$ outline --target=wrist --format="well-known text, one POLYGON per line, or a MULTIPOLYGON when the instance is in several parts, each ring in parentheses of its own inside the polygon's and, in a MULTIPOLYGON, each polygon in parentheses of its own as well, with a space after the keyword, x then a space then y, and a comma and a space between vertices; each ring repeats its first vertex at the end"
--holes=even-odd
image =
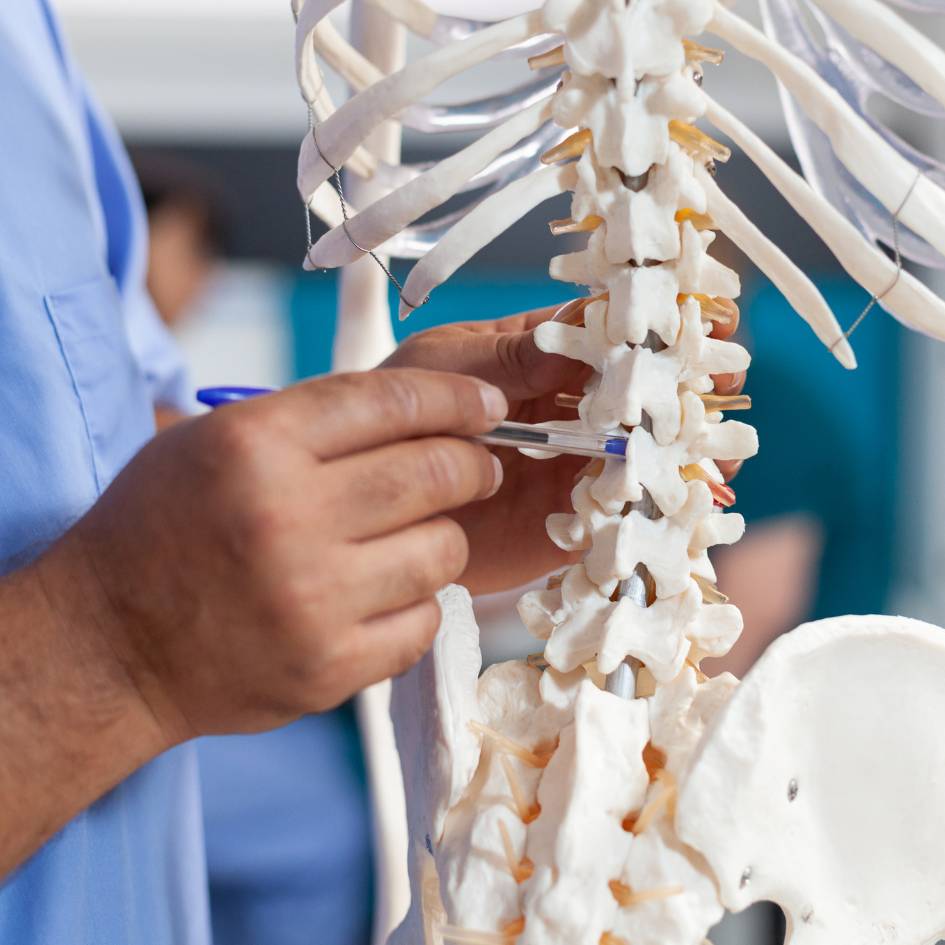
POLYGON ((74 534, 68 534, 20 575, 22 581, 33 588, 42 617, 43 633, 63 681, 68 687, 68 698, 76 710, 75 725, 104 740, 125 760, 127 769, 123 776, 180 741, 155 713, 141 685, 128 635, 81 543, 74 534))
POLYGON ((58 548, 33 565, 0 579, 0 689, 3 695, 3 711, 0 715, 0 798, 0 878, 20 863, 77 814, 171 744, 162 731, 97 628, 93 595, 85 596, 86 585, 76 568, 58 548))

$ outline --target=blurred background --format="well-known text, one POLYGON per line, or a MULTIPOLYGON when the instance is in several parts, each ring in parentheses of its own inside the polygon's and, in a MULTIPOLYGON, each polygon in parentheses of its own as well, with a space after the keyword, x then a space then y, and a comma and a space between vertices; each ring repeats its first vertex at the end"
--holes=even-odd
MULTIPOLYGON (((131 149, 147 200, 152 228, 151 289, 186 352, 195 386, 215 384, 279 385, 328 371, 334 325, 335 275, 301 272, 305 243, 303 212, 295 187, 297 151, 307 118, 293 75, 293 24, 288 3, 263 0, 57 0, 73 52, 131 149)), ((846 373, 768 283, 729 245, 718 249, 743 275, 741 340, 754 352, 748 387, 762 448, 734 483, 750 532, 738 546, 716 555, 721 586, 745 611, 747 634, 728 665, 742 673, 771 638, 807 619, 843 613, 894 612, 945 623, 945 490, 939 487, 945 462, 941 404, 945 398, 945 347, 908 334, 877 307, 852 338, 860 370, 846 373)), ((318 800, 268 766, 264 783, 245 787, 245 746, 225 740, 205 779, 213 803, 208 834, 217 887, 214 914, 220 943, 326 942, 325 936, 271 934, 274 910, 294 907, 286 889, 301 868, 315 869, 304 843, 288 856, 289 837, 326 830, 319 818, 299 813, 318 800), (254 904, 246 888, 253 870, 229 840, 237 819, 257 858, 269 855, 282 867, 282 905, 254 904), (292 818, 268 821, 251 790, 282 801, 292 818)), ((568 216, 567 202, 543 205, 465 267, 407 322, 397 325, 398 337, 441 322, 491 317, 565 300, 574 290, 548 279, 547 260, 562 249, 547 232, 546 220, 568 216)), ((717 173, 723 189, 818 282, 843 327, 851 324, 868 300, 747 160, 736 153, 717 173)), ((720 67, 707 66, 706 88, 793 163, 776 89, 765 70, 733 55, 720 67)), ((481 602, 490 619, 486 659, 507 658, 536 648, 507 616, 512 596, 481 602)), ((914 117, 895 125, 904 138, 934 154, 945 154, 940 128, 914 117)), ((419 139, 407 133, 404 159, 429 159, 457 145, 456 139, 419 139)), ((369 913, 370 881, 362 858, 346 873, 336 860, 318 868, 366 885, 359 909, 369 913)), ((356 808, 337 822, 338 844, 366 843, 356 808)), ((770 915, 749 931, 718 932, 715 940, 760 941, 773 934, 770 915)), ((340 752, 357 741, 350 715, 328 733, 340 752)), ((310 729, 293 729, 286 757, 310 751, 310 729)), ((364 941, 364 921, 339 932, 330 942, 351 945, 364 941)), ((348 787, 353 793, 363 775, 352 748, 348 787)), ((942 39, 941 24, 927 17, 919 23, 942 39)), ((741 1, 735 7, 753 20, 755 3, 741 1)), ((319 916, 308 914, 301 926, 318 928, 319 916)), ((923 273, 941 291, 940 275, 923 273)))

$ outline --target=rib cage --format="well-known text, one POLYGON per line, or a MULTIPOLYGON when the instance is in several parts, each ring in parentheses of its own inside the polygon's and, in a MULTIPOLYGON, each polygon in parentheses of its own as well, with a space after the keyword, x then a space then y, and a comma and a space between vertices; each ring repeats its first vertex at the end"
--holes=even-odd
MULTIPOLYGON (((906 25, 876 0, 854 4, 840 0, 823 0, 805 3, 828 42, 822 48, 798 14, 797 0, 760 0, 768 33, 825 79, 868 126, 941 188, 945 183, 945 167, 938 161, 906 144, 896 133, 871 116, 867 108, 871 95, 882 96, 905 109, 937 119, 945 118, 945 55, 926 38, 906 25), (886 30, 885 55, 873 49, 864 39, 876 41, 876 30, 886 30), (906 32, 902 41, 896 41, 899 32, 906 32)), ((893 247, 897 239, 904 255, 922 264, 942 268, 945 264, 941 249, 904 227, 895 235, 890 214, 837 160, 820 130, 782 93, 788 127, 804 170, 811 183, 851 220, 867 238, 893 247)))
MULTIPOLYGON (((746 252, 845 367, 856 366, 851 346, 816 286, 725 196, 711 172, 728 150, 692 124, 702 117, 743 150, 875 300, 905 325, 945 339, 943 302, 874 245, 878 239, 923 262, 938 262, 945 251, 945 198, 939 164, 909 149, 869 118, 848 74, 838 93, 803 37, 788 0, 762 0, 771 39, 713 0, 549 0, 542 9, 483 27, 435 16, 417 0, 397 4, 403 22, 444 44, 390 76, 375 74, 333 31, 318 26, 336 2, 308 0, 299 12, 299 85, 319 121, 300 149, 299 188, 304 202, 332 227, 306 254, 306 267, 346 266, 371 250, 419 259, 402 290, 402 318, 499 233, 546 199, 569 190, 575 227, 589 233, 586 248, 551 260, 552 277, 588 288, 580 316, 541 325, 536 336, 542 349, 582 361, 596 371, 578 407, 578 423, 594 432, 629 431, 628 460, 589 465, 572 492, 574 512, 550 516, 547 533, 562 549, 585 552, 583 560, 522 600, 519 614, 544 647, 545 672, 520 662, 489 669, 480 681, 455 651, 471 646, 468 604, 457 591, 448 600, 442 647, 424 661, 437 704, 401 746, 404 758, 423 759, 434 785, 407 795, 413 844, 411 911, 392 941, 402 945, 454 942, 472 945, 699 945, 722 911, 706 864, 675 837, 670 811, 701 729, 728 698, 734 679, 705 680, 698 669, 701 658, 725 654, 741 631, 741 617, 718 590, 707 550, 739 539, 744 523, 730 511, 716 461, 748 458, 758 448, 752 427, 724 417, 729 405, 713 395, 710 375, 743 370, 749 357, 739 345, 710 338, 713 323, 732 311, 739 278, 709 255, 714 230, 721 230, 746 252), (702 88, 702 63, 719 58, 695 41, 710 31, 773 72, 791 96, 787 114, 813 188, 702 88), (447 79, 494 56, 544 53, 545 74, 509 93, 450 109, 420 102, 447 79), (429 133, 459 128, 484 134, 442 162, 403 171, 380 163, 364 144, 370 130, 391 119, 429 133), (334 170, 346 163, 352 171, 391 182, 390 192, 340 223, 324 193, 334 170), (357 93, 336 111, 327 101, 312 51, 322 50, 357 93), (628 700, 606 692, 600 680, 628 665, 641 670, 628 700), (415 222, 478 184, 480 193, 467 207, 415 222), (642 580, 642 598, 626 596, 633 578, 642 580)), ((904 30, 893 38, 869 26, 890 11, 869 0, 857 39, 896 64, 902 102, 936 116, 945 99, 938 81, 945 58, 904 30)), ((818 0, 819 15, 844 18, 844 0, 818 0)), ((402 685, 393 712, 405 711, 402 685)))
MULTIPOLYGON (((772 33, 786 45, 781 48, 719 5, 708 28, 773 71, 804 103, 786 99, 789 121, 805 170, 823 197, 865 234, 839 262, 854 278, 877 257, 869 251, 872 239, 900 246, 904 256, 937 265, 945 240, 945 176, 937 162, 909 148, 873 120, 864 118, 862 93, 847 79, 840 95, 821 76, 840 82, 835 71, 827 71, 786 0, 761 0, 772 33)), ((358 55, 334 32, 322 43, 316 29, 340 0, 308 0, 299 13, 297 56, 300 86, 323 125, 315 133, 326 137, 329 153, 334 146, 333 129, 343 128, 356 144, 325 155, 335 166, 348 161, 353 171, 369 176, 375 174, 402 189, 413 170, 380 166, 359 141, 373 124, 396 114, 398 100, 405 103, 398 116, 415 128, 438 131, 481 128, 485 132, 514 120, 522 109, 548 95, 559 78, 536 79, 507 94, 452 108, 409 101, 410 93, 424 95, 458 71, 455 62, 480 62, 492 55, 527 54, 547 47, 550 42, 533 13, 476 30, 433 15, 415 0, 402 4, 415 12, 405 20, 425 23, 429 32, 441 36, 461 35, 388 80, 361 92, 330 115, 313 50, 334 41, 331 62, 342 63, 358 55), (349 133, 356 123, 366 131, 349 133)), ((460 173, 441 202, 469 188, 475 177, 485 186, 468 211, 533 170, 538 148, 520 139, 515 155, 503 150, 472 174, 460 173)), ((904 276, 911 288, 883 296, 878 302, 903 323, 940 338, 945 334, 945 306, 904 276)), ((300 156, 299 184, 303 200, 331 226, 340 228, 332 201, 316 192, 332 171, 308 135, 300 156)), ((452 212, 448 216, 400 226, 384 249, 409 259, 425 255, 466 212, 452 212)), ((936 58, 925 43, 908 62, 899 60, 915 74, 912 106, 941 107, 944 94, 930 78, 945 60, 936 58)), ((778 285, 798 284, 798 272, 782 257, 764 272, 778 285)), ((824 229, 832 215, 822 201, 802 214, 815 229, 824 229)), ((821 314, 799 311, 823 340, 834 327, 823 320, 823 305, 815 305, 821 314)), ((317 245, 304 262, 310 268, 340 265, 317 245)), ((549 125, 536 132, 531 144, 553 141, 554 130, 549 125)), ((350 65, 342 70, 348 78, 371 71, 350 65)), ((821 1, 823 7, 844 5, 839 0, 821 1)), ((888 51, 879 36, 877 55, 888 51)), ((885 290, 865 285, 876 296, 885 290)), ((768 164, 759 168, 771 179, 768 164)), ((841 357, 850 367, 852 354, 841 357)), ((871 0, 868 9, 882 4, 871 0)))

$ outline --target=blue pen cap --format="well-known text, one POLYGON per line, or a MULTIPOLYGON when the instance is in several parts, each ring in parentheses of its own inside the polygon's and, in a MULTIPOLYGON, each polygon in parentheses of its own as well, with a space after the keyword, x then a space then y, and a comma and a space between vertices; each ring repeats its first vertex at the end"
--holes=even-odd
POLYGON ((213 387, 199 389, 196 394, 196 399, 201 403, 213 408, 230 403, 234 403, 254 397, 274 392, 274 388, 235 386, 227 386, 225 387, 213 387))

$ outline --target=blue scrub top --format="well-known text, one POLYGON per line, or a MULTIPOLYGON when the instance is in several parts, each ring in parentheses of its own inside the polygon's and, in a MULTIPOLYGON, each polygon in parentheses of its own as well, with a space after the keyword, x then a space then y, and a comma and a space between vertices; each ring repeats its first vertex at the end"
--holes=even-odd
MULTIPOLYGON (((81 515, 153 431, 153 402, 183 403, 184 379, 172 347, 143 289, 145 239, 143 209, 124 153, 111 127, 102 119, 71 67, 45 0, 10 0, 0 4, 0 454, 3 464, 0 486, 0 556, 5 572, 33 558, 81 515)), ((18 945, 207 945, 210 939, 198 776, 194 746, 185 746, 157 758, 77 817, 0 885, 0 942, 18 945)))

